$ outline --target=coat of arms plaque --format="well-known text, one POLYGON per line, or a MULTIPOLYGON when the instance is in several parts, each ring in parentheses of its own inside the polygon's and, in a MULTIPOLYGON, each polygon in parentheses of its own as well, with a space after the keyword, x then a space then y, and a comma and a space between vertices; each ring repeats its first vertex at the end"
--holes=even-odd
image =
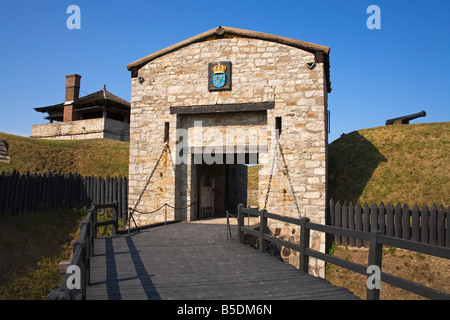
POLYGON ((210 63, 208 65, 208 91, 212 91, 231 90, 231 61, 220 61, 222 62, 210 63))

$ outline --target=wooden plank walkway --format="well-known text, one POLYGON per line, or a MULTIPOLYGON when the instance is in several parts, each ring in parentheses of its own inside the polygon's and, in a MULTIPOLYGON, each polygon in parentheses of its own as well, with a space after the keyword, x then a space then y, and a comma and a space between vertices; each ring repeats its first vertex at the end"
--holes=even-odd
POLYGON ((139 231, 134 233, 95 240, 95 255, 91 262, 91 284, 87 291, 87 300, 120 300, 160 299, 189 300, 206 299, 211 300, 252 299, 359 299, 346 289, 335 287, 325 280, 306 274, 268 254, 263 254, 249 246, 238 243, 236 236, 236 226, 231 226, 234 238, 226 240, 226 225, 203 223, 178 223, 139 231))

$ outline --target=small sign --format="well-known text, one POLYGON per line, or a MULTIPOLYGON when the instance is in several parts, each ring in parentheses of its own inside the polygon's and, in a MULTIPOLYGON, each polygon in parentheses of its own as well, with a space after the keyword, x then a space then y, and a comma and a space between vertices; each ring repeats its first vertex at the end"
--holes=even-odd
POLYGON ((223 62, 209 63, 208 66, 208 91, 214 91, 231 90, 231 61, 221 61, 223 62))

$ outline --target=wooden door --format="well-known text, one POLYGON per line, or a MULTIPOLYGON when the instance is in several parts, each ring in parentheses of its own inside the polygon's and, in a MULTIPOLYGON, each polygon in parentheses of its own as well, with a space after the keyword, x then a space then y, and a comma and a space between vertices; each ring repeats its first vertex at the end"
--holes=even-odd
POLYGON ((199 213, 198 218, 205 218, 214 216, 215 181, 214 174, 214 169, 212 165, 202 165, 198 167, 200 167, 198 179, 199 187, 198 197, 199 203, 199 213))

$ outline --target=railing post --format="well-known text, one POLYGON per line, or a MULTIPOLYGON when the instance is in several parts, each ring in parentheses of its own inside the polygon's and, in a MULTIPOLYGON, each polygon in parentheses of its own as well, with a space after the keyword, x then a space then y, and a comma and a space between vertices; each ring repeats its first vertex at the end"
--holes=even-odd
POLYGON ((89 269, 87 252, 87 248, 88 244, 87 241, 83 241, 82 252, 82 261, 81 288, 81 295, 80 299, 85 300, 86 296, 87 286, 89 282, 89 269))
POLYGON ((88 212, 89 218, 89 235, 90 251, 90 255, 91 257, 94 256, 94 240, 96 235, 96 231, 94 219, 94 213, 90 208, 90 212, 88 212))
POLYGON ((119 220, 118 213, 118 203, 117 201, 113 203, 112 220, 113 218, 114 222, 112 225, 112 235, 116 235, 118 230, 118 218, 119 220))
POLYGON ((85 220, 81 222, 81 228, 86 225, 86 238, 82 240, 82 246, 83 250, 82 259, 85 275, 85 279, 83 281, 83 285, 85 285, 84 290, 83 288, 84 295, 86 291, 86 286, 90 285, 90 259, 93 255, 92 251, 93 247, 91 245, 91 234, 90 236, 91 230, 90 220, 85 220))
POLYGON ((299 262, 299 266, 300 270, 306 273, 310 272, 309 271, 309 257, 306 253, 306 248, 309 248, 310 236, 310 231, 307 227, 306 225, 310 220, 309 218, 305 217, 301 219, 301 225, 300 223, 301 228, 300 241, 299 262))
POLYGON ((131 230, 131 225, 132 213, 132 209, 133 208, 129 207, 127 212, 128 224, 128 234, 129 234, 131 230))
POLYGON ((167 203, 165 203, 164 206, 164 218, 165 216, 164 220, 164 224, 167 225, 167 203))
POLYGON ((92 217, 94 229, 94 239, 97 238, 97 207, 96 203, 93 202, 91 206, 92 213, 93 217, 92 217))
POLYGON ((244 243, 244 234, 241 230, 244 224, 244 217, 242 211, 241 213, 241 209, 245 206, 243 204, 239 204, 238 207, 238 219, 237 228, 238 238, 240 243, 244 243))
POLYGON ((267 240, 264 239, 264 234, 266 233, 267 229, 267 218, 266 213, 268 212, 264 209, 260 211, 261 215, 260 216, 260 225, 259 244, 259 249, 261 253, 265 253, 267 250, 267 240))
POLYGON ((84 300, 86 295, 87 274, 86 253, 86 248, 87 244, 85 239, 78 239, 73 242, 73 253, 75 254, 77 247, 80 247, 81 251, 80 259, 75 261, 70 261, 75 263, 80 269, 80 281, 81 289, 72 289, 72 299, 77 300, 84 300))
POLYGON ((232 238, 231 231, 230 223, 229 222, 229 218, 230 214, 228 210, 226 210, 226 214, 227 230, 227 234, 226 239, 228 240, 232 238))
MULTIPOLYGON (((381 284, 381 278, 382 256, 382 245, 378 241, 378 235, 382 233, 378 229, 371 232, 370 238, 369 253, 368 262, 368 266, 377 266, 380 273, 379 272, 380 279, 376 280, 381 284)), ((371 289, 367 288, 366 296, 366 300, 379 300, 380 296, 380 288, 375 287, 371 289)))

